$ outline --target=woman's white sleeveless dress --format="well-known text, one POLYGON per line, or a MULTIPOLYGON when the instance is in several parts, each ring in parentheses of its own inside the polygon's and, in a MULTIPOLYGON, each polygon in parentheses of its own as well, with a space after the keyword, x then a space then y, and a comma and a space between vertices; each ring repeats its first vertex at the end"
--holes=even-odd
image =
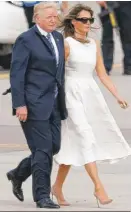
POLYGON ((68 112, 68 116, 67 120, 62 121, 62 127, 61 148, 58 154, 54 158, 57 163, 60 164, 79 166, 95 161, 102 161, 115 162, 122 158, 125 158, 129 155, 131 155, 131 149, 125 140, 116 123, 110 111, 98 86, 93 77, 93 73, 96 65, 96 42, 91 38, 89 43, 83 44, 70 37, 66 38, 66 39, 70 47, 70 55, 66 63, 65 70, 65 81, 66 101, 68 112))

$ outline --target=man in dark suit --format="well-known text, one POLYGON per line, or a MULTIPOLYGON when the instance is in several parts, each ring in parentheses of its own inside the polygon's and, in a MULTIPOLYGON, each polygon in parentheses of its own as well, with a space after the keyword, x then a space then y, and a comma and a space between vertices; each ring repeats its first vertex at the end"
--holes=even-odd
POLYGON ((19 120, 27 141, 27 143, 31 151, 31 156, 23 160, 16 169, 14 169, 7 173, 8 180, 11 180, 13 187, 13 192, 18 199, 22 201, 24 200, 23 193, 21 187, 23 182, 32 174, 33 188, 33 197, 37 207, 44 208, 59 208, 59 205, 55 204, 50 198, 50 178, 52 167, 52 159, 54 154, 58 153, 60 148, 61 120, 66 118, 67 114, 65 105, 64 92, 64 44, 62 35, 59 32, 55 31, 57 19, 57 10, 55 4, 51 3, 38 3, 34 9, 34 20, 36 25, 26 32, 25 32, 18 37, 16 41, 13 49, 11 69, 10 78, 13 110, 19 120))
POLYGON ((118 26, 120 35, 120 38, 124 55, 123 64, 124 71, 123 72, 124 75, 131 75, 131 56, 130 58, 131 52, 131 5, 131 1, 98 1, 98 2, 101 7, 101 12, 102 12, 100 17, 102 24, 103 28, 102 39, 102 49, 105 67, 107 71, 108 74, 110 74, 112 67, 113 63, 114 47, 114 41, 113 26, 112 26, 109 14, 108 7, 112 9, 114 12, 118 26))

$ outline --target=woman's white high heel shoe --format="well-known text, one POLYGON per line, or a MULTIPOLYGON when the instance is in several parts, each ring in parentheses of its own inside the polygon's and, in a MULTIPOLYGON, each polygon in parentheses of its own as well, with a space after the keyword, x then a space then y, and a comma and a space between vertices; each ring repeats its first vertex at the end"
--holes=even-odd
POLYGON ((100 205, 103 205, 110 204, 113 200, 109 198, 105 199, 103 197, 103 199, 99 197, 99 196, 95 193, 99 191, 98 189, 94 194, 95 197, 97 201, 98 208, 100 208, 100 205))

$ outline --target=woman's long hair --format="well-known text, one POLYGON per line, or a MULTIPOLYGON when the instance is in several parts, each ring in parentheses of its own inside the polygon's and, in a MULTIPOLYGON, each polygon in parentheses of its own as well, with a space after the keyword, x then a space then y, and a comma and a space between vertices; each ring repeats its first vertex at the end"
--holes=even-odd
POLYGON ((69 12, 67 16, 65 16, 59 27, 60 28, 62 29, 64 36, 65 37, 71 36, 72 38, 74 35, 75 31, 74 27, 72 23, 72 20, 78 17, 79 13, 84 10, 84 11, 88 11, 91 15, 92 18, 93 16, 93 12, 91 8, 85 5, 81 4, 78 4, 74 6, 69 12))

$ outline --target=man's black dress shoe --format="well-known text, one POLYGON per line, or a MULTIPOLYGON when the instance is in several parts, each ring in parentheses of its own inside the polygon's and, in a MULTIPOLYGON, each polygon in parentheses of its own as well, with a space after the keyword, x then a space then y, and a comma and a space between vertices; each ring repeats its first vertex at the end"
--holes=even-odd
POLYGON ((6 94, 11 93, 11 88, 8 89, 1 94, 3 95, 8 95, 6 94))
POLYGON ((16 179, 15 175, 14 174, 13 170, 11 170, 11 171, 7 173, 7 177, 9 181, 10 180, 12 183, 12 187, 13 193, 20 201, 24 201, 24 199, 23 192, 21 188, 22 184, 22 181, 16 179))
POLYGON ((41 200, 36 203, 36 206, 39 208, 49 208, 52 209, 50 208, 54 209, 58 209, 61 207, 59 205, 54 203, 50 198, 45 198, 41 200))

